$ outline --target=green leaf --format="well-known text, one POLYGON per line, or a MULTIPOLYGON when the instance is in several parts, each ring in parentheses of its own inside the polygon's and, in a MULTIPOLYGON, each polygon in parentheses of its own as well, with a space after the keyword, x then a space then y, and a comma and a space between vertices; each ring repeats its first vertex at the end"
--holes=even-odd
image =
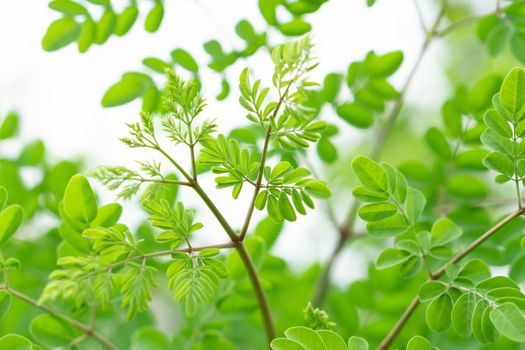
POLYGON ((510 27, 505 22, 501 22, 491 30, 487 36, 486 41, 487 46, 491 55, 494 56, 500 53, 504 48, 510 31, 510 27))
POLYGON ((80 15, 84 15, 88 14, 87 9, 83 6, 73 1, 69 0, 53 0, 47 5, 52 9, 71 16, 80 15))
POLYGON ((294 209, 287 195, 283 192, 281 192, 281 193, 278 200, 279 210, 281 214, 286 220, 291 221, 296 221, 297 217, 294 209))
POLYGON ((490 152, 483 160, 483 164, 488 168, 496 171, 510 178, 514 176, 515 168, 514 170, 514 165, 511 159, 502 153, 498 152, 490 152))
POLYGON ((476 303, 476 299, 475 294, 468 292, 461 295, 456 302, 453 307, 451 317, 452 325, 455 331, 460 335, 465 338, 471 337, 472 329, 472 320, 476 303))
POLYGON ((406 261, 411 255, 410 253, 404 250, 399 249, 395 248, 387 248, 382 251, 378 257, 376 262, 376 266, 378 269, 382 269, 397 265, 406 261))
POLYGON ((118 221, 122 213, 122 208, 120 204, 116 203, 112 203, 99 207, 95 219, 91 222, 90 226, 95 228, 96 227, 104 227, 108 228, 116 224, 118 221))
POLYGON ((278 27, 281 32, 282 33, 287 36, 300 36, 310 31, 312 26, 308 23, 304 21, 299 18, 294 18, 294 19, 286 23, 284 23, 278 26, 278 27))
POLYGON ((169 348, 169 340, 167 336, 162 332, 153 326, 146 326, 139 329, 134 332, 132 337, 133 341, 133 348, 136 350, 163 350, 169 348))
POLYGON ((488 306, 488 302, 483 299, 478 301, 476 305, 473 313, 471 327, 472 325, 472 332, 476 338, 479 342, 485 344, 490 342, 490 341, 485 334, 483 330, 483 315, 488 306))
POLYGON ((10 293, 4 290, 0 290, 0 321, 2 320, 9 310, 11 305, 12 299, 12 297, 10 293))
POLYGON ((287 172, 292 169, 292 167, 289 162, 285 161, 278 163, 272 170, 270 174, 270 179, 276 179, 280 177, 287 172))
POLYGON ((379 221, 387 218, 392 216, 398 211, 397 207, 393 204, 388 202, 381 203, 377 203, 369 204, 362 206, 359 210, 358 214, 363 220, 371 222, 375 221, 379 221))
POLYGON ((276 338, 274 339, 273 339, 270 345, 271 349, 276 350, 305 350, 305 348, 294 341, 286 338, 276 338))
POLYGON ((360 104, 354 103, 345 103, 339 106, 338 106, 336 111, 338 116, 348 123, 358 128, 362 128, 363 129, 368 128, 372 125, 374 121, 374 117, 372 112, 368 109, 360 104))
POLYGON ((361 185, 359 185, 353 189, 352 195, 358 200, 362 202, 382 202, 388 199, 389 197, 387 193, 385 192, 376 192, 368 190, 368 189, 361 185))
POLYGON ((42 40, 42 46, 45 51, 54 51, 64 47, 76 40, 81 30, 80 26, 73 18, 69 17, 64 17, 51 23, 47 30, 46 34, 42 40))
POLYGON ((415 336, 411 338, 407 344, 406 350, 432 350, 433 348, 431 343, 425 338, 421 336, 415 336))
POLYGON ((0 337, 0 349, 19 350, 37 350, 37 348, 33 346, 32 342, 26 338, 22 336, 14 334, 8 334, 0 337))
POLYGON ((152 82, 150 77, 141 73, 127 73, 122 76, 121 80, 109 88, 102 98, 101 103, 103 107, 113 107, 125 104, 141 96, 147 88, 151 86, 152 82))
POLYGON ((367 157, 362 156, 358 156, 352 160, 352 167, 357 176, 362 184, 364 186, 369 190, 377 192, 387 192, 388 186, 387 176, 385 171, 378 163, 371 159, 367 157))
POLYGON ((333 102, 336 98, 341 87, 343 80, 343 75, 336 73, 331 73, 325 76, 322 90, 321 91, 322 98, 327 102, 333 102))
POLYGON ((0 140, 4 140, 10 138, 14 136, 18 133, 19 118, 17 114, 12 112, 8 114, 0 125, 0 140))
POLYGON ((471 280, 476 283, 488 279, 490 276, 490 269, 486 263, 482 260, 478 259, 472 259, 467 262, 461 269, 458 273, 458 277, 465 277, 471 280))
POLYGON ((432 240, 432 246, 439 246, 447 244, 455 240, 461 236, 462 231, 454 222, 447 218, 439 218, 433 225, 431 230, 432 240))
POLYGON ((452 301, 451 297, 446 293, 445 293, 434 299, 428 306, 426 313, 426 317, 427 323, 430 329, 435 332, 443 332, 449 329, 451 323, 452 301))
POLYGON ((95 42, 100 45, 107 41, 111 34, 113 33, 116 21, 116 16, 111 8, 106 8, 96 27, 95 42))
POLYGON ((316 198, 323 199, 328 198, 332 195, 330 191, 324 182, 319 180, 309 181, 304 187, 304 190, 310 195, 316 198))
POLYGON ((476 288, 480 290, 489 291, 499 288, 510 288, 520 290, 519 286, 512 280, 505 276, 495 276, 482 281, 476 285, 476 288))
POLYGON ((364 63, 366 71, 373 75, 383 76, 387 76, 391 75, 398 69, 401 64, 403 60, 403 53, 400 51, 395 51, 382 55, 378 55, 373 52, 369 52, 366 58, 364 63))
POLYGON ((95 195, 87 179, 81 175, 75 175, 70 179, 65 191, 63 202, 65 211, 68 216, 74 220, 84 223, 89 223, 95 219, 97 215, 97 204, 95 195))
POLYGON ((510 44, 513 55, 519 60, 522 64, 525 63, 525 36, 522 32, 518 31, 515 31, 512 36, 510 44))
POLYGON ((9 206, 0 212, 0 244, 7 242, 11 238, 21 225, 23 220, 24 214, 22 207, 16 204, 14 204, 9 206))
POLYGON ((41 314, 33 319, 31 322, 30 327, 31 334, 37 339, 46 345, 53 348, 56 347, 62 347, 67 345, 76 337, 79 332, 75 330, 72 326, 61 319, 47 314, 41 314))
POLYGON ((194 59, 186 50, 182 49, 179 48, 179 49, 172 50, 171 55, 175 63, 181 66, 187 70, 194 73, 198 73, 199 67, 197 63, 194 59))
POLYGON ((338 334, 333 331, 329 330, 316 330, 316 331, 321 337, 325 345, 327 350, 329 349, 332 350, 347 350, 346 344, 345 343, 343 339, 338 334))
POLYGON ((438 128, 434 127, 427 130, 425 135, 425 139, 427 143, 430 147, 441 159, 446 160, 450 159, 452 156, 452 149, 445 136, 438 128))
POLYGON ((59 232, 61 237, 75 249, 80 252, 84 253, 88 253, 92 251, 92 248, 90 243, 86 238, 82 237, 81 232, 76 231, 65 222, 62 222, 59 227, 59 232))
POLYGON ((210 257, 217 256, 220 252, 221 251, 217 248, 207 248, 200 251, 199 254, 200 257, 210 257))
POLYGON ((391 165, 387 163, 382 163, 381 165, 385 171, 387 175, 388 183, 388 191, 399 204, 401 204, 405 202, 407 195, 407 191, 408 187, 407 185, 407 181, 404 175, 398 170, 391 165))
POLYGON ((369 348, 368 342, 363 338, 354 336, 350 337, 350 338, 348 342, 348 350, 368 350, 369 348))
POLYGON ((424 195, 418 190, 412 188, 408 188, 406 198, 406 204, 405 202, 407 219, 414 225, 418 220, 422 214, 426 204, 426 199, 424 195))
POLYGON ((521 310, 515 304, 508 302, 498 306, 490 312, 490 319, 493 323, 496 329, 504 336, 516 342, 525 342, 525 318, 521 310))
POLYGON ((507 75, 504 80, 501 87, 500 94, 500 101, 502 105, 507 111, 513 115, 515 120, 517 120, 517 114, 522 110, 525 105, 525 73, 522 68, 516 67, 511 70, 507 75))
POLYGON ((93 43, 95 39, 96 31, 96 24, 92 18, 87 18, 82 25, 80 33, 77 39, 79 52, 83 53, 86 52, 93 43))
POLYGON ((498 134, 505 137, 512 137, 512 130, 507 120, 500 115, 496 110, 492 109, 486 112, 483 118, 485 124, 489 128, 498 134))
POLYGON ((118 36, 122 36, 129 32, 136 20, 138 16, 139 12, 137 6, 129 6, 124 9, 117 17, 114 32, 118 36))
POLYGON ((322 350, 326 349, 321 337, 318 333, 311 329, 306 327, 291 327, 284 332, 287 337, 288 338, 294 341, 302 346, 306 349, 311 350, 317 349, 322 350))
POLYGON ((157 31, 160 26, 161 23, 164 15, 164 8, 161 2, 157 2, 157 3, 150 11, 147 15, 145 22, 145 30, 149 32, 153 32, 157 31))
POLYGON ((384 220, 376 222, 371 222, 367 223, 366 227, 369 234, 374 237, 379 238, 393 237, 404 232, 408 229, 408 224, 404 216, 398 213, 384 220))
POLYGON ((420 271, 423 266, 423 259, 418 255, 412 255, 401 265, 400 270, 400 275, 404 278, 410 278, 412 277, 420 271))
POLYGON ((481 320, 482 330, 484 335, 488 341, 489 342, 494 343, 499 339, 500 335, 498 331, 495 327, 490 318, 490 315, 492 311, 492 309, 489 305, 483 312, 483 314, 481 320))
POLYGON ((443 282, 437 281, 428 281, 420 287, 418 294, 421 302, 426 302, 434 299, 440 296, 447 291, 447 286, 443 282))
POLYGON ((338 157, 338 154, 336 146, 326 137, 322 137, 317 144, 317 150, 320 158, 325 162, 330 164, 336 161, 338 157))

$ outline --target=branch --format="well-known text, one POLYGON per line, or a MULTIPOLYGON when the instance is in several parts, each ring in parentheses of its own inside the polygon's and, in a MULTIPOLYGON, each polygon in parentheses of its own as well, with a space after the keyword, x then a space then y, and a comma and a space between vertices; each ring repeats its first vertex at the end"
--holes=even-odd
POLYGON ((160 251, 138 255, 119 261, 113 264, 108 265, 103 269, 98 270, 93 272, 95 274, 116 268, 117 267, 124 265, 128 262, 138 260, 142 260, 155 257, 166 256, 171 255, 178 252, 184 252, 188 253, 200 251, 206 249, 212 248, 223 249, 236 247, 239 243, 233 241, 231 242, 223 243, 197 247, 190 247, 179 249, 173 249, 160 251))
MULTIPOLYGON (((520 208, 509 215, 495 225, 483 234, 477 239, 443 265, 440 269, 430 276, 428 280, 437 280, 446 273, 445 266, 449 264, 456 264, 468 255, 479 246, 511 221, 525 212, 525 209, 520 208)), ((418 296, 416 296, 404 312, 394 327, 379 345, 378 350, 386 350, 391 344, 415 311, 420 302, 418 296)))
MULTIPOLYGON (((266 131, 266 133, 258 174, 254 190, 247 214, 246 215, 244 223, 239 235, 241 242, 247 233, 251 219, 254 210, 255 204, 256 199, 261 187, 268 149, 269 144, 272 132, 272 128, 270 126, 266 131)), ((294 79, 292 79, 286 88, 283 94, 281 95, 273 113, 273 119, 275 119, 282 105, 288 94, 289 90, 293 83, 294 79)))
POLYGON ((153 179, 145 178, 139 177, 141 178, 139 178, 131 177, 126 179, 130 181, 147 182, 154 183, 167 184, 171 184, 183 186, 191 187, 193 183, 188 182, 175 180, 165 179, 153 179))
POLYGON ((256 199, 262 186, 261 187, 263 176, 264 170, 271 133, 271 127, 267 130, 264 144, 258 174, 255 185, 253 193, 252 198, 249 205, 248 211, 245 218, 243 226, 240 232, 239 238, 242 242, 248 231, 250 222, 253 215, 255 204, 256 199))
POLYGON ((183 175, 183 176, 194 185, 192 187, 217 219, 224 230, 229 237, 240 256, 247 271, 258 301, 266 331, 268 339, 268 343, 276 337, 276 332, 268 302, 252 260, 242 241, 233 228, 224 217, 221 212, 198 183, 194 181, 190 175, 185 172, 175 160, 159 147, 157 148, 183 175))
POLYGON ((249 254, 244 245, 242 243, 237 246, 238 253, 246 268, 258 300, 267 336, 269 342, 277 336, 275 326, 271 314, 270 307, 263 288, 252 260, 249 254))
POLYGON ((450 25, 439 31, 436 34, 437 37, 443 37, 449 34, 458 28, 472 24, 476 22, 482 18, 489 15, 493 13, 493 12, 485 14, 468 17, 464 18, 450 24, 450 25))
MULTIPOLYGON (((391 132, 394 125, 398 118, 403 106, 405 96, 422 61, 431 43, 436 37, 436 31, 445 13, 448 2, 448 0, 443 0, 441 9, 423 43, 418 56, 396 100, 378 135, 376 144, 374 146, 371 153, 371 158, 376 160, 380 157, 386 141, 391 132)), ((337 256, 348 239, 352 237, 359 207, 359 202, 354 200, 343 223, 339 226, 339 240, 337 245, 334 249, 322 274, 313 301, 314 306, 320 306, 324 300, 329 284, 329 280, 333 264, 337 256)))
POLYGON ((61 319, 67 322, 85 334, 85 336, 89 336, 98 342, 106 348, 110 350, 117 350, 118 348, 113 344, 105 337, 99 333, 94 329, 92 327, 80 322, 65 314, 60 312, 40 303, 31 297, 20 292, 5 285, 1 285, 0 289, 6 290, 8 292, 13 296, 45 312, 51 315, 61 319))

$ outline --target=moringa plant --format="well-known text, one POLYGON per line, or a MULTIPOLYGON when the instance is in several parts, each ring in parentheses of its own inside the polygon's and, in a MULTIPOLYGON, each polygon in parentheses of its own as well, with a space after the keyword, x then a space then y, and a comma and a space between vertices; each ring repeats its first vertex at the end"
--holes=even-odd
MULTIPOLYGON (((244 46, 230 48, 213 39, 202 46, 211 58, 208 67, 222 80, 218 101, 235 94, 246 118, 243 125, 224 132, 220 119, 205 119, 207 108, 200 78, 201 65, 182 47, 172 51, 168 60, 148 56, 143 62, 148 72, 128 72, 102 96, 102 107, 114 107, 142 98, 140 120, 128 124, 129 135, 121 139, 125 145, 151 157, 139 159, 137 167, 103 166, 76 176, 78 164, 66 161, 51 166, 39 141, 26 146, 18 156, 0 155, 0 239, 2 279, 0 286, 0 349, 267 349, 284 350, 449 349, 520 350, 525 345, 525 223, 522 191, 525 184, 525 71, 515 66, 524 59, 522 29, 525 5, 522 1, 499 1, 485 14, 465 2, 438 1, 430 25, 415 1, 424 36, 420 52, 399 89, 391 78, 405 61, 402 51, 368 52, 343 71, 330 71, 319 86, 310 76, 318 64, 310 36, 275 46, 276 35, 302 36, 313 28, 307 21, 326 1, 263 1, 258 2, 260 13, 271 30, 259 31, 246 19, 234 27, 244 46), (406 95, 431 44, 440 39, 450 54, 447 73, 450 90, 442 104, 440 122, 431 118, 435 110, 411 106, 406 95), (299 269, 277 255, 274 248, 277 240, 298 226, 304 215, 316 215, 315 229, 326 235, 336 234, 337 241, 327 262, 299 269), (259 80, 246 59, 267 48, 274 66, 273 75, 259 80), (225 214, 226 199, 218 201, 210 177, 218 190, 227 189, 233 200, 246 204, 233 221, 225 214), (145 219, 137 226, 123 216, 123 200, 137 202, 145 219), (117 203, 103 203, 92 186, 90 177, 116 195, 117 203), (238 79, 238 89, 231 89, 226 71, 239 62, 245 66, 238 79), (23 172, 37 167, 44 179, 32 188, 24 183, 23 172), (476 23, 476 40, 454 34, 476 23), (364 269, 364 274, 344 282, 334 265, 347 274, 364 269), (54 227, 42 233, 40 218, 51 215, 54 227), (340 140, 349 127, 356 131, 350 139, 340 140), (500 55, 496 63, 483 55, 500 55), (477 40, 482 47, 471 54, 477 40), (207 221, 204 209, 216 222, 207 221), (221 232, 210 228, 217 222, 221 232), (211 235, 223 237, 213 243, 211 235), (29 231, 41 231, 36 238, 29 231), (425 129, 421 136, 418 123, 425 129)), ((112 1, 52 0, 48 6, 62 16, 50 25, 42 43, 45 50, 56 51, 76 41, 81 53, 113 36, 124 36, 146 9, 145 30, 152 32, 159 28, 166 4, 158 0, 145 5, 132 1, 121 8, 112 1)), ((12 113, 0 123, 0 141, 12 137, 18 120, 12 113)), ((286 249, 302 250, 301 242, 286 249)), ((422 92, 437 100, 432 91, 422 92)))

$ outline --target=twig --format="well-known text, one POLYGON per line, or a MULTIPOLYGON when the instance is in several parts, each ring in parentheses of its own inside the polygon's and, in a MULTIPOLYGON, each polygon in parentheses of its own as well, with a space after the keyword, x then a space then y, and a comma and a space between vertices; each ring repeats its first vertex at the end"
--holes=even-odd
MULTIPOLYGON (((423 43, 418 56, 403 85, 396 100, 378 135, 377 140, 371 152, 371 158, 377 160, 380 156, 385 144, 386 140, 390 134, 394 125, 398 118, 403 106, 404 98, 423 59, 431 43, 436 36, 437 29, 440 24, 445 12, 449 0, 443 0, 440 11, 434 22, 423 43)), ((339 234, 340 238, 337 245, 334 249, 321 275, 313 300, 314 306, 320 306, 324 300, 329 284, 329 280, 333 263, 348 239, 352 236, 359 206, 359 202, 354 200, 351 205, 347 215, 345 219, 339 228, 339 234)))
POLYGON ((45 305, 38 303, 38 301, 8 286, 2 285, 0 289, 6 290, 8 292, 14 297, 27 303, 51 315, 61 319, 67 322, 82 332, 87 336, 91 337, 102 345, 106 348, 112 350, 117 350, 118 348, 113 344, 105 337, 99 333, 94 329, 92 327, 80 322, 65 314, 51 308, 45 305))
MULTIPOLYGON (((430 276, 428 280, 436 280, 443 276, 446 271, 445 266, 448 264, 456 264, 468 255, 479 246, 511 221, 525 212, 525 209, 520 208, 509 215, 495 225, 464 249, 452 258, 437 271, 430 276)), ((420 302, 418 297, 416 296, 404 312, 394 327, 383 340, 379 345, 378 350, 386 350, 392 343, 416 309, 420 302)))
POLYGON ((248 274, 257 298, 263 320, 268 338, 268 344, 276 336, 276 332, 267 298, 252 260, 244 245, 242 240, 231 226, 211 199, 197 182, 195 182, 191 176, 168 154, 159 147, 157 142, 157 150, 161 152, 181 173, 189 182, 193 183, 192 187, 210 210, 220 224, 235 246, 236 249, 239 254, 248 274))

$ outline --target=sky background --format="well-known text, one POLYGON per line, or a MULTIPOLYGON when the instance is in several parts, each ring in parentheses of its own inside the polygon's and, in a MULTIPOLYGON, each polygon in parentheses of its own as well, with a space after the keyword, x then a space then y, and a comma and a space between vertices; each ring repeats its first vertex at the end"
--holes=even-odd
MULTIPOLYGON (((235 23, 244 18, 250 20, 257 30, 264 30, 265 24, 257 10, 256 1, 212 0, 167 0, 165 17, 158 33, 151 34, 144 31, 142 16, 128 35, 122 38, 112 36, 104 46, 93 46, 86 54, 79 54, 75 44, 53 53, 43 52, 40 43, 47 26, 60 15, 49 9, 45 0, 26 0, 22 1, 0 1, 0 116, 12 110, 17 111, 22 117, 21 139, 26 141, 38 138, 45 140, 51 159, 84 158, 88 169, 105 164, 133 166, 135 159, 151 159, 147 154, 128 149, 116 139, 126 134, 125 122, 136 121, 140 107, 138 102, 115 108, 105 109, 100 106, 100 99, 109 86, 118 81, 123 71, 143 71, 142 58, 150 56, 168 58, 171 50, 179 47, 190 51, 200 63, 206 63, 208 58, 201 44, 211 39, 218 39, 227 50, 243 45, 234 32, 235 23)), ((406 56, 401 68, 392 81, 399 87, 404 80, 418 53, 423 37, 413 2, 406 0, 379 0, 373 8, 366 8, 364 0, 330 0, 310 20, 314 29, 312 33, 321 65, 313 77, 321 77, 332 71, 345 71, 349 63, 363 58, 370 49, 382 54, 392 50, 402 50, 406 56)), ((278 244, 275 251, 301 269, 309 263, 326 259, 337 237, 329 225, 314 213, 288 225, 278 244)), ((233 127, 245 123, 244 114, 236 102, 237 76, 245 64, 264 80, 271 78, 272 68, 266 52, 262 51, 254 57, 240 62, 228 72, 232 87, 232 95, 228 101, 219 103, 213 98, 220 90, 219 78, 203 66, 201 76, 209 104, 204 116, 219 117, 221 131, 226 132, 233 127)), ((440 45, 438 41, 425 59, 408 94, 409 102, 435 108, 437 115, 442 98, 437 92, 446 94, 440 61, 440 45)), ((212 197, 230 220, 240 226, 239 210, 243 213, 249 193, 234 203, 228 190, 214 191, 210 178, 206 185, 214 193, 212 197)), ((356 277, 362 269, 353 268, 364 263, 366 257, 356 259, 350 248, 340 258, 335 274, 343 282, 356 277)), ((198 241, 224 242, 225 236, 205 209, 197 205, 199 220, 206 223, 206 237, 195 237, 198 241)), ((125 205, 124 221, 136 224, 144 217, 133 204, 125 205)), ((337 139, 341 152, 358 134, 347 125, 337 139)), ((433 1, 419 0, 428 24, 437 13, 433 1)), ((14 154, 21 142, 4 143, 0 154, 14 154)), ((182 199, 197 204, 192 194, 183 194, 182 199)), ((114 194, 102 195, 102 202, 114 200, 114 194)), ((326 111, 327 119, 334 118, 333 111, 326 111)), ((319 210, 325 210, 320 202, 319 210)))

